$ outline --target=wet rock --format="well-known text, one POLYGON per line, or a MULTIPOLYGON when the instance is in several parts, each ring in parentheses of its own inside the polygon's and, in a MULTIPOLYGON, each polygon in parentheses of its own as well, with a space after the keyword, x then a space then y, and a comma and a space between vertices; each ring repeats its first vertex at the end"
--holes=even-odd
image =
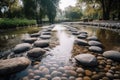
POLYGON ((61 80, 61 78, 59 77, 56 77, 52 78, 52 80, 61 80))
POLYGON ((96 36, 92 36, 87 38, 88 40, 92 40, 97 41, 98 39, 96 36))
POLYGON ((87 41, 81 39, 77 39, 76 38, 75 43, 81 46, 88 46, 88 45, 87 41))
POLYGON ((35 41, 34 44, 35 47, 41 47, 42 48, 50 46, 49 45, 49 41, 47 40, 37 40, 39 41, 35 41))
POLYGON ((79 35, 81 33, 77 32, 72 32, 73 35, 79 35))
POLYGON ((52 37, 49 35, 41 35, 40 38, 43 39, 50 39, 52 37))
POLYGON ((90 78, 93 80, 99 80, 100 78, 100 76, 96 74, 97 75, 94 75, 90 78))
POLYGON ((102 80, 111 80, 107 77, 103 77, 102 80))
POLYGON ((49 80, 46 78, 41 78, 38 80, 49 80))
POLYGON ((34 77, 35 80, 39 80, 40 76, 37 75, 35 76, 34 77))
POLYGON ((51 74, 52 77, 61 76, 62 76, 62 73, 58 71, 53 71, 51 74))
POLYGON ((83 31, 81 31, 80 34, 89 34, 87 32, 83 31))
POLYGON ((95 56, 90 54, 80 54, 76 56, 75 57, 76 61, 80 64, 84 65, 85 66, 96 66, 97 64, 97 60, 95 56))
POLYGON ((58 70, 59 71, 64 73, 65 70, 64 67, 59 67, 58 70))
POLYGON ((32 37, 36 37, 40 36, 40 33, 34 33, 29 35, 32 37))
POLYGON ((91 78, 87 76, 83 77, 83 80, 91 80, 91 78))
POLYGON ((46 78, 49 80, 51 79, 51 75, 45 75, 45 79, 46 78))
POLYGON ((87 38, 87 34, 81 34, 77 36, 79 39, 86 39, 87 38))
POLYGON ((79 73, 84 73, 86 71, 82 68, 77 68, 76 72, 79 73))
POLYGON ((4 60, 0 60, 0 75, 7 75, 15 73, 23 70, 27 68, 30 63, 29 59, 28 59, 24 57, 19 57, 17 58, 8 59, 4 60))
POLYGON ((91 76, 92 74, 93 73, 89 70, 85 70, 85 75, 87 76, 91 76))
POLYGON ((40 34, 45 35, 51 35, 51 32, 43 32, 40 34))
POLYGON ((30 51, 28 51, 27 55, 30 57, 37 58, 44 55, 46 51, 47 50, 45 50, 41 48, 35 48, 31 49, 30 51))
POLYGON ((93 46, 89 47, 89 50, 96 53, 102 53, 103 51, 103 49, 97 46, 93 46))
POLYGON ((27 51, 32 47, 31 44, 25 43, 20 44, 16 45, 14 49, 13 48, 14 53, 21 53, 27 51))
POLYGON ((75 80, 75 77, 74 76, 70 76, 69 79, 70 80, 75 80))
POLYGON ((112 74, 108 72, 107 71, 106 75, 109 79, 113 79, 114 78, 113 74, 112 74))
POLYGON ((77 76, 77 73, 75 71, 71 70, 66 70, 65 73, 71 76, 77 76))
POLYGON ((102 43, 97 41, 90 41, 87 43, 91 46, 97 46, 102 47, 102 43))
POLYGON ((61 80, 68 80, 67 77, 61 77, 61 80))
POLYGON ((33 73, 29 73, 28 76, 30 79, 34 77, 35 74, 33 73))
POLYGON ((84 80, 81 78, 77 78, 74 80, 84 80))
POLYGON ((32 43, 36 41, 38 39, 36 38, 26 38, 21 40, 24 42, 27 43, 32 43))
POLYGON ((112 59, 118 61, 120 61, 120 52, 112 50, 108 51, 107 51, 103 53, 103 56, 107 58, 112 59))

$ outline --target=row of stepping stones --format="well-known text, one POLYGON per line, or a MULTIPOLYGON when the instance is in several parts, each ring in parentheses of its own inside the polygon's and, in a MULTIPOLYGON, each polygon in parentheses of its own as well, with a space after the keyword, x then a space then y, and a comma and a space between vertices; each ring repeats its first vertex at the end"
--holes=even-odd
POLYGON ((22 41, 23 43, 16 45, 13 49, 10 55, 9 56, 10 59, 0 60, 0 77, 1 75, 5 76, 21 71, 25 69, 31 64, 31 60, 30 59, 38 58, 42 58, 42 57, 46 52, 48 50, 44 49, 47 48, 49 45, 49 40, 51 37, 51 31, 54 26, 52 25, 48 27, 49 28, 44 29, 41 31, 40 31, 37 33, 30 34, 30 36, 31 37, 22 39, 22 41), (14 58, 11 58, 12 57, 14 58))

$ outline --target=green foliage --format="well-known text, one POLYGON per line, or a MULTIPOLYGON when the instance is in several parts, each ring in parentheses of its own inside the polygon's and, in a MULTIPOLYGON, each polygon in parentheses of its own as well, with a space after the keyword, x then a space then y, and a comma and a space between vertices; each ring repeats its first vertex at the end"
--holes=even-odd
POLYGON ((34 20, 20 19, 9 19, 5 18, 7 19, 0 19, 0 27, 1 29, 12 28, 25 26, 34 25, 36 24, 36 21, 34 20))
POLYGON ((81 10, 76 7, 74 7, 68 6, 70 7, 66 8, 65 12, 66 18, 68 18, 72 20, 79 19, 81 19, 82 15, 83 15, 81 10))

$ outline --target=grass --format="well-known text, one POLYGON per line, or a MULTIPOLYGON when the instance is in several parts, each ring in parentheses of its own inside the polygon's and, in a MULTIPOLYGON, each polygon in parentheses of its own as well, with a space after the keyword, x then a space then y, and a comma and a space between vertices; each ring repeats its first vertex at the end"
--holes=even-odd
POLYGON ((22 27, 26 26, 35 25, 36 24, 36 20, 32 20, 24 19, 15 19, 17 18, 11 19, 6 18, 4 19, 0 19, 0 29, 6 29, 11 28, 22 27))

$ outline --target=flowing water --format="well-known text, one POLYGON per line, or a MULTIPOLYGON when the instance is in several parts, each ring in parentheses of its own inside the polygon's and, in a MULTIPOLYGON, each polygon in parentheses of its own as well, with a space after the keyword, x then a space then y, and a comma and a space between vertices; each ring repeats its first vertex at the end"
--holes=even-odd
MULTIPOLYGON (((11 76, 10 80, 20 80, 22 78, 26 80, 30 78, 35 80, 39 80, 39 79, 47 76, 48 77, 50 76, 52 78, 57 75, 59 77, 64 75, 65 76, 68 78, 71 76, 66 76, 66 74, 63 74, 65 70, 63 69, 67 69, 72 70, 73 73, 70 74, 73 75, 76 73, 74 72, 73 72, 75 68, 73 64, 72 64, 70 60, 72 55, 72 51, 74 43, 75 38, 76 38, 75 36, 71 35, 67 28, 62 25, 57 25, 52 29, 52 33, 56 34, 52 37, 58 38, 54 41, 59 43, 57 45, 51 49, 48 53, 53 54, 43 57, 43 58, 40 62, 38 61, 36 65, 31 65, 25 70, 21 72, 11 76)), ((87 31, 89 34, 89 36, 96 35, 103 44, 104 45, 106 50, 110 50, 111 49, 120 51, 120 37, 119 33, 117 33, 112 31, 99 29, 100 28, 78 26, 74 26, 79 30, 83 31, 87 31)), ((23 37, 17 37, 10 39, 7 38, 6 42, 9 43, 12 41, 10 40, 15 40, 14 43, 21 43, 18 41, 22 38, 28 36, 28 34, 22 34, 21 32, 22 36, 23 37), (16 40, 17 38, 18 40, 16 40)), ((7 44, 7 45, 3 47, 6 48, 11 45, 7 44)), ((2 39, 3 38, 0 38, 0 42, 2 39)), ((1 43, 4 44, 6 43, 1 43)))

